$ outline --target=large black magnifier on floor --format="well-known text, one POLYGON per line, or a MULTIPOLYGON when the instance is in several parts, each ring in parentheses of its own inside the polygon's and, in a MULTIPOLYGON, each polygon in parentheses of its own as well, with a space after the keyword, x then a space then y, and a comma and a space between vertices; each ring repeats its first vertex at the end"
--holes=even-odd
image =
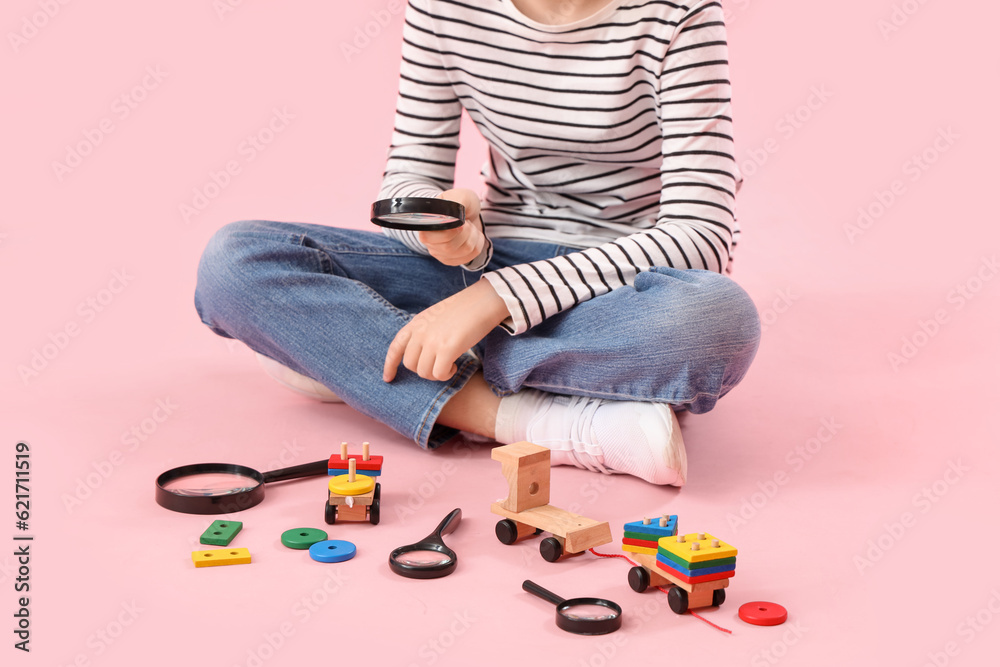
POLYGON ((232 513, 253 507, 263 501, 265 484, 275 482, 328 473, 328 458, 319 461, 261 473, 254 469, 242 465, 221 463, 205 463, 186 465, 166 471, 157 477, 155 499, 160 506, 176 512, 207 515, 232 513))
POLYGON ((609 600, 597 598, 584 598, 564 599, 529 580, 525 580, 522 585, 523 590, 556 605, 556 623, 559 628, 571 633, 585 635, 601 635, 616 631, 622 626, 622 608, 617 604, 609 600))
POLYGON ((414 231, 437 231, 460 227, 465 221, 465 207, 461 204, 446 199, 417 197, 403 197, 379 200, 373 203, 371 209, 371 222, 382 227, 414 231))
POLYGON ((446 516, 430 535, 415 543, 394 549, 389 556, 389 565, 393 572, 407 578, 426 579, 443 577, 454 571, 457 565, 457 554, 443 543, 442 536, 453 532, 460 522, 462 514, 460 508, 456 508, 446 516))

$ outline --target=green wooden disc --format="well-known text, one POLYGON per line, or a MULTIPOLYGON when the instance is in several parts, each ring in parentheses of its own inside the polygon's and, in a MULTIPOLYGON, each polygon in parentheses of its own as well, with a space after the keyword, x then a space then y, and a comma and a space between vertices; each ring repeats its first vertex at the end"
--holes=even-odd
POLYGON ((323 530, 312 528, 295 528, 283 532, 281 536, 281 541, 284 546, 294 549, 308 549, 314 544, 328 539, 328 534, 323 530))

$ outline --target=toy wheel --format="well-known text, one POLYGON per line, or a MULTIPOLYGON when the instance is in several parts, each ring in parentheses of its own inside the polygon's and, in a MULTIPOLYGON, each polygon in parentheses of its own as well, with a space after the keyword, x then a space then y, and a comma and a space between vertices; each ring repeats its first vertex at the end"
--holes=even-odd
POLYGON ((675 586, 668 591, 668 604, 672 611, 678 614, 684 614, 688 609, 688 595, 686 591, 678 586, 675 586))
POLYGON ((373 499, 376 501, 380 500, 380 496, 381 486, 377 481, 375 485, 373 499))
POLYGON ((549 562, 557 562, 563 553, 563 548, 559 541, 553 537, 543 538, 540 544, 539 550, 543 559, 549 562))
POLYGON ((650 580, 648 572, 642 566, 635 566, 630 569, 628 573, 628 580, 629 586, 636 592, 641 593, 648 589, 650 580))
POLYGON ((722 605, 726 598, 726 593, 725 589, 716 589, 713 593, 712 604, 717 607, 722 605))
POLYGON ((500 542, 506 545, 512 545, 517 541, 518 533, 515 522, 509 519, 503 519, 496 524, 495 531, 497 537, 500 542))
POLYGON ((330 504, 328 500, 325 504, 325 522, 330 525, 336 524, 336 517, 337 515, 336 506, 330 504))
POLYGON ((376 496, 371 504, 368 509, 369 516, 369 520, 372 525, 378 525, 380 518, 380 499, 376 496))

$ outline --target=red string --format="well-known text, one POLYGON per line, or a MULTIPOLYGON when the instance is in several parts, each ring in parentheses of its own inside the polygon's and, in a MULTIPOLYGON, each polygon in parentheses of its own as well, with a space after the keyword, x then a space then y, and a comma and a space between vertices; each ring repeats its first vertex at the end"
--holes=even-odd
MULTIPOLYGON (((596 550, 590 547, 589 551, 598 557, 607 558, 621 558, 626 560, 634 566, 639 566, 638 564, 630 559, 626 556, 619 554, 605 554, 594 551, 596 550)), ((687 612, 711 626, 725 633, 732 634, 731 630, 722 627, 710 621, 692 610, 689 609, 687 612)), ((670 590, 660 586, 656 586, 657 589, 666 594, 670 590)))

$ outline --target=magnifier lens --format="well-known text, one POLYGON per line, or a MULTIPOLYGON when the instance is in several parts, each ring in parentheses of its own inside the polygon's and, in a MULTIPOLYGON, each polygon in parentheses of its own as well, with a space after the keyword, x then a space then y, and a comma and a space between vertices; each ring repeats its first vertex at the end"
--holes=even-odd
POLYGON ((433 550, 413 550, 401 553, 395 556, 395 560, 397 563, 413 567, 427 567, 443 565, 450 563, 453 559, 447 554, 433 550))
POLYGON ((594 604, 576 604, 560 611, 561 615, 567 619, 583 621, 598 621, 614 619, 618 616, 617 611, 606 606, 594 604))
POLYGON ((380 217, 380 221, 401 224, 422 224, 427 225, 440 223, 451 222, 456 219, 450 216, 426 213, 413 213, 386 214, 380 217))
POLYGON ((236 473, 230 473, 210 472, 182 476, 164 483, 163 488, 173 494, 180 496, 222 496, 240 493, 251 490, 258 485, 258 480, 236 473))

